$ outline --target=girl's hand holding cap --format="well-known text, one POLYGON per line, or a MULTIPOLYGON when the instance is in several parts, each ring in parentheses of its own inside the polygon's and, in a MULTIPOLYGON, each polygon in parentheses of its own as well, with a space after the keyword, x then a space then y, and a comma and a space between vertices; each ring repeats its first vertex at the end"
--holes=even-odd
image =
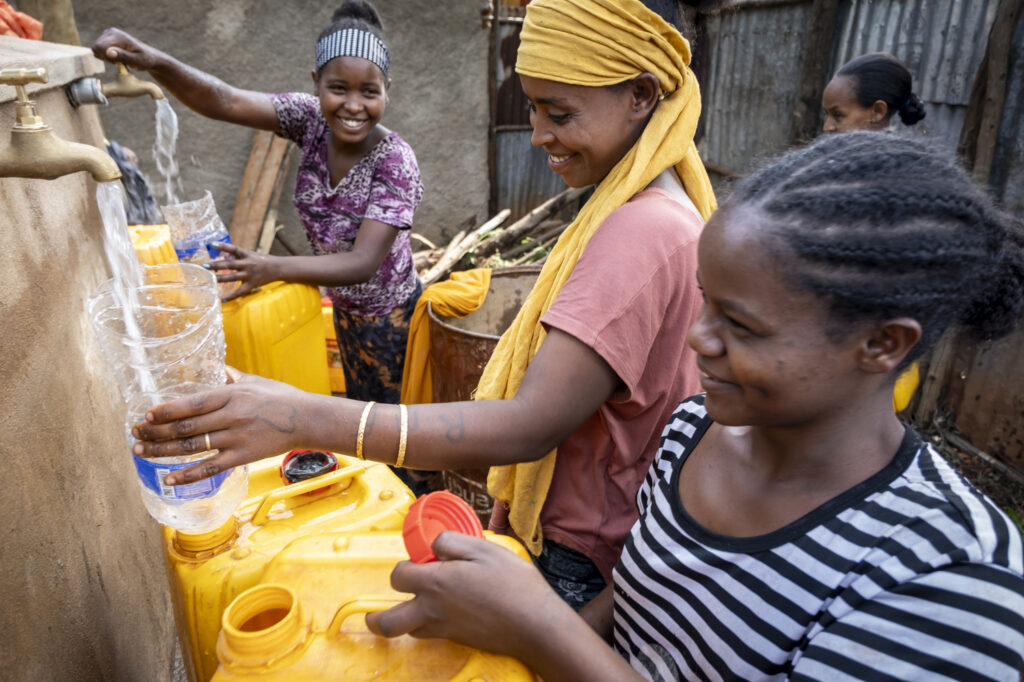
POLYGON ((445 490, 441 490, 422 496, 411 506, 403 525, 403 538, 412 562, 420 564, 439 560, 431 547, 440 534, 448 530, 479 538, 483 537, 482 528, 479 518, 471 507, 459 497, 445 490))

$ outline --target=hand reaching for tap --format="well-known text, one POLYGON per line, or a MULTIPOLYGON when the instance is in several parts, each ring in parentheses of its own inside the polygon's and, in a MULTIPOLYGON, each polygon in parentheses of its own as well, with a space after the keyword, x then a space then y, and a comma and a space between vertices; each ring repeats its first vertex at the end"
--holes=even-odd
POLYGON ((97 58, 113 63, 121 63, 133 69, 147 71, 154 67, 158 59, 159 53, 158 51, 117 28, 107 28, 92 45, 92 51, 97 58))
POLYGON ((277 114, 267 93, 235 87, 210 74, 188 65, 116 28, 107 28, 94 43, 91 49, 97 58, 116 64, 123 64, 129 68, 146 72, 176 99, 203 116, 263 130, 276 130, 278 125, 277 114))
POLYGON ((223 301, 228 301, 251 292, 268 283, 282 279, 276 266, 280 258, 247 249, 228 243, 214 242, 212 247, 231 256, 227 259, 217 260, 204 264, 204 267, 215 272, 218 282, 238 282, 242 283, 232 293, 222 298, 223 301))

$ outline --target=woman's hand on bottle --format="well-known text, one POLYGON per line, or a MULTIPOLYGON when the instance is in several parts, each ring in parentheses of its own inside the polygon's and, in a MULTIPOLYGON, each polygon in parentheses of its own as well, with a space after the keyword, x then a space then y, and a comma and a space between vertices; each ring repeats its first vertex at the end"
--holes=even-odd
POLYGON ((121 63, 133 69, 147 71, 153 67, 156 61, 157 53, 154 49, 138 40, 129 34, 116 28, 108 28, 97 38, 92 47, 93 54, 98 58, 111 63, 121 63))
POLYGON ((247 249, 228 243, 217 242, 211 245, 216 249, 230 255, 228 259, 211 261, 203 266, 215 272, 218 282, 238 282, 242 283, 230 294, 222 298, 224 302, 247 294, 268 283, 280 279, 276 265, 279 258, 247 249))
POLYGON ((192 455, 210 449, 218 450, 217 454, 191 467, 172 472, 166 479, 167 485, 177 485, 207 478, 230 468, 284 452, 297 446, 305 423, 301 406, 306 394, 290 385, 253 375, 242 374, 231 368, 229 375, 233 383, 156 406, 147 412, 145 421, 134 425, 131 432, 137 441, 133 448, 134 454, 146 458, 192 455))

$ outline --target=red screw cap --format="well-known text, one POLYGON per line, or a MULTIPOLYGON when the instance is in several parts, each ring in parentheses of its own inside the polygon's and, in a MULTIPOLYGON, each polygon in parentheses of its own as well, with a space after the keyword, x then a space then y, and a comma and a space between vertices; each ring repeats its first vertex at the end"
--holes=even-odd
POLYGON ((479 518, 471 506, 461 498, 446 490, 441 490, 422 496, 413 503, 403 524, 403 538, 411 560, 415 563, 425 563, 438 560, 432 549, 432 544, 441 533, 449 530, 476 537, 483 537, 483 530, 479 518))

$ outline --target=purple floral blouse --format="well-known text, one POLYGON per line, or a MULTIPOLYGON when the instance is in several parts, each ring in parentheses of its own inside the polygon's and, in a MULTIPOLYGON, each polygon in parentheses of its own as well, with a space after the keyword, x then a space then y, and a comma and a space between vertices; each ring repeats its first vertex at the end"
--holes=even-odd
POLYGON ((319 101, 314 95, 300 93, 270 94, 279 122, 278 135, 297 143, 302 151, 294 192, 294 203, 314 253, 318 255, 351 251, 360 225, 364 217, 398 227, 398 234, 377 273, 366 283, 329 288, 328 293, 334 304, 356 315, 369 316, 385 315, 409 299, 416 289, 417 275, 413 266, 409 234, 414 212, 420 203, 423 189, 413 149, 393 131, 364 156, 335 187, 331 189, 327 153, 330 131, 321 113, 319 101))

